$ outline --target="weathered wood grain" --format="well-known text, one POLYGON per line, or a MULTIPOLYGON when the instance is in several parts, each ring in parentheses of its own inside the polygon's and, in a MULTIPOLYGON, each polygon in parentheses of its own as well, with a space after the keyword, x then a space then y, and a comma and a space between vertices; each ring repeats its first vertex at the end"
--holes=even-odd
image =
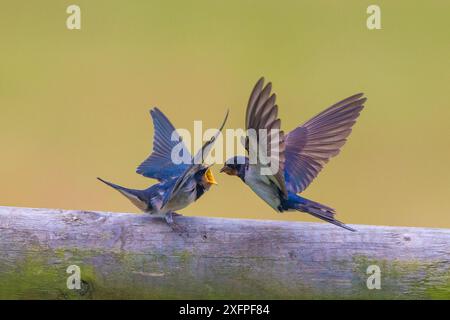
POLYGON ((176 233, 163 221, 146 215, 0 207, 0 298, 59 298, 63 299, 142 298, 200 298, 238 299, 245 298, 300 299, 304 298, 321 299, 349 298, 364 299, 413 299, 450 298, 450 230, 400 227, 354 226, 358 231, 352 233, 329 224, 188 217, 178 217, 176 221, 187 229, 182 233, 176 233), (81 268, 82 288, 78 290, 68 290, 66 284, 68 265, 77 265, 81 268), (366 285, 368 265, 378 265, 381 270, 381 290, 369 290, 366 285))

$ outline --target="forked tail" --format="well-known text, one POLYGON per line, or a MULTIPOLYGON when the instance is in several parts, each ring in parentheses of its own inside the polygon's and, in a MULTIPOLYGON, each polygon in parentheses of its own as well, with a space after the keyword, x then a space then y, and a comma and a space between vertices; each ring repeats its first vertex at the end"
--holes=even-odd
POLYGON ((109 182, 98 177, 97 178, 97 179, 118 191, 127 198, 137 207, 141 210, 145 212, 150 210, 149 205, 147 201, 144 192, 145 191, 126 188, 113 183, 109 182))
POLYGON ((311 214, 311 215, 330 223, 351 231, 356 231, 356 230, 335 219, 334 216, 336 214, 335 210, 329 207, 319 203, 306 199, 295 194, 289 194, 289 197, 287 201, 288 208, 293 209, 311 214))

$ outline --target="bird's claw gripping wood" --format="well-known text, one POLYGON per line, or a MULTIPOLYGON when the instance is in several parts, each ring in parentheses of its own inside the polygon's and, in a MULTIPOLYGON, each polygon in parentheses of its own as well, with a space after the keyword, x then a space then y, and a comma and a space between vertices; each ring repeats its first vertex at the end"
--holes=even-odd
POLYGON ((166 213, 165 218, 165 219, 167 223, 172 229, 174 232, 179 233, 184 233, 188 230, 186 228, 175 221, 174 222, 174 217, 181 217, 182 215, 178 213, 174 212, 173 212, 166 213))

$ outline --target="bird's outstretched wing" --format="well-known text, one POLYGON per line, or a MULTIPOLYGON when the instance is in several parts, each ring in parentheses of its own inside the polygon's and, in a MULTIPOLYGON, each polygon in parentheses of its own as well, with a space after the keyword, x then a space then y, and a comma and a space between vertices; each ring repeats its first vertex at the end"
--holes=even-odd
POLYGON ((285 142, 285 176, 286 186, 288 190, 295 193, 299 193, 306 189, 311 182, 318 174, 331 157, 336 156, 345 142, 352 129, 351 129, 364 106, 363 105, 366 100, 361 92, 341 101, 320 113, 302 125, 293 130, 286 135, 285 142))
POLYGON ((146 177, 152 178, 163 181, 179 176, 190 166, 190 163, 185 163, 175 164, 172 160, 171 156, 173 148, 179 144, 181 156, 186 159, 191 159, 191 155, 174 127, 165 115, 157 108, 150 109, 150 112, 153 121, 154 129, 153 151, 147 159, 139 165, 136 172, 146 177))
POLYGON ((192 164, 188 165, 173 183, 171 187, 164 196, 163 201, 161 207, 162 208, 176 195, 197 172, 205 168, 204 163, 203 165, 205 159, 209 153, 217 138, 223 129, 228 118, 229 111, 228 109, 221 126, 215 135, 211 139, 207 141, 192 159, 192 164))
POLYGON ((256 156, 258 165, 271 163, 275 160, 278 164, 278 170, 271 175, 268 175, 269 179, 275 183, 283 194, 286 195, 286 190, 284 177, 285 155, 285 139, 283 131, 280 130, 281 121, 278 117, 278 107, 275 103, 276 99, 276 95, 271 93, 272 86, 270 82, 264 87, 264 78, 261 78, 256 84, 250 96, 246 112, 246 129, 248 133, 252 129, 256 137, 257 145, 253 144, 255 148, 265 147, 267 159, 263 162, 257 149, 250 150, 252 145, 248 135, 245 141, 245 147, 250 155, 256 156), (267 140, 261 136, 260 129, 265 129, 267 140), (263 140, 262 146, 259 142, 263 140), (274 136, 277 135, 278 139, 274 136))

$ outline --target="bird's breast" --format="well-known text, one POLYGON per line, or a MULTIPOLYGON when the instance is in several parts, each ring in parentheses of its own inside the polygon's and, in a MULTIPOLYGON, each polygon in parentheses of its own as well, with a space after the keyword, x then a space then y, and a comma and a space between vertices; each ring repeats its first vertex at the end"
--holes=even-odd
POLYGON ((166 207, 168 211, 173 211, 180 210, 186 207, 195 201, 197 197, 196 186, 196 184, 194 180, 190 181, 192 182, 187 183, 185 187, 184 187, 167 203, 166 207))
POLYGON ((249 166, 249 168, 245 175, 245 183, 261 198, 274 209, 278 211, 281 202, 277 188, 270 180, 268 176, 261 175, 257 167, 249 166))

